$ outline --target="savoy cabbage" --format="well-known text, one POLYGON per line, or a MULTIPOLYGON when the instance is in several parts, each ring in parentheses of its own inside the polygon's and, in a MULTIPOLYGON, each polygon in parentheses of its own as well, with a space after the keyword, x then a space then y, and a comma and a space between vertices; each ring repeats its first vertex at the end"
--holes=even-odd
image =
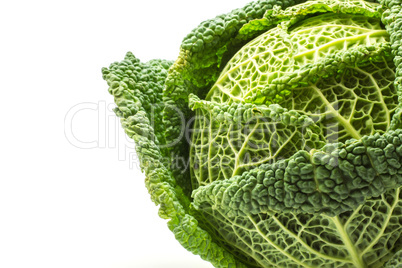
POLYGON ((160 206, 159 216, 166 219, 177 240, 188 250, 219 267, 397 267, 402 264, 402 64, 402 1, 382 0, 378 3, 355 0, 258 0, 246 6, 202 23, 185 38, 177 61, 157 60, 142 63, 130 53, 121 61, 101 70, 117 105, 115 111, 128 135, 135 141, 142 168, 146 175, 146 185, 153 201, 160 206))

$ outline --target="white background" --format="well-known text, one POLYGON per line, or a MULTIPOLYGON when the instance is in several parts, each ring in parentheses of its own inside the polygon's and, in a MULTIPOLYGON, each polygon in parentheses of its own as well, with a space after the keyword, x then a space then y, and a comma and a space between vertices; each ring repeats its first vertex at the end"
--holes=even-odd
POLYGON ((144 184, 144 177, 137 167, 131 143, 126 139, 110 109, 113 101, 101 76, 101 67, 109 66, 110 62, 122 60, 127 51, 131 51, 144 62, 153 58, 173 59, 177 57, 182 38, 202 21, 244 5, 249 0, 157 1, 132 0, 128 1, 3 1, 0 5, 0 110, 1 114, 0 141, 0 268, 24 267, 59 268, 69 267, 80 268, 128 268, 213 267, 207 263, 183 249, 168 229, 165 221, 158 217, 157 208, 150 200, 144 184))

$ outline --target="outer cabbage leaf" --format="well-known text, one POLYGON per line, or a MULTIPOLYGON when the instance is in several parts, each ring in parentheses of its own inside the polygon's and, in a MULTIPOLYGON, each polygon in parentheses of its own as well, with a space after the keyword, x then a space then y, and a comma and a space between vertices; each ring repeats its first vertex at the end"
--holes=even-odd
POLYGON ((273 26, 275 26, 281 23, 284 25, 292 25, 299 21, 306 19, 310 14, 325 13, 329 12, 333 13, 346 14, 361 15, 367 18, 381 18, 382 7, 374 3, 358 0, 342 0, 334 1, 326 0, 316 1, 312 0, 305 3, 289 7, 290 8, 283 9, 279 6, 277 6, 272 9, 266 11, 263 18, 253 20, 243 26, 239 31, 239 36, 245 38, 255 36, 255 32, 267 31, 273 26))
POLYGON ((402 250, 400 250, 394 255, 390 261, 389 260, 385 266, 385 268, 401 268, 402 266, 402 250))
POLYGON ((197 207, 206 201, 211 206, 225 210, 225 214, 237 216, 271 212, 304 212, 330 215, 335 216, 346 211, 352 211, 372 197, 376 197, 388 190, 399 188, 402 184, 402 130, 399 129, 395 131, 390 131, 383 135, 377 134, 370 136, 365 136, 359 140, 350 140, 345 144, 341 143, 324 145, 323 149, 307 151, 301 150, 290 157, 272 164, 260 165, 252 170, 226 180, 215 181, 203 187, 196 189, 193 193, 194 203, 197 207))
MULTIPOLYGON (((350 138, 358 139, 364 135, 369 135, 379 132, 384 133, 391 123, 391 118, 398 104, 398 98, 393 83, 395 75, 390 45, 387 43, 388 35, 381 27, 380 22, 377 18, 328 13, 304 20, 296 26, 290 25, 288 20, 286 27, 277 27, 261 35, 242 48, 227 65, 205 99, 218 103, 233 102, 250 102, 256 104, 267 104, 276 103, 285 108, 310 116, 322 130, 322 134, 327 142, 345 141, 350 138)), ((308 2, 299 6, 312 5, 308 2)))
POLYGON ((380 3, 386 8, 382 15, 382 21, 384 24, 386 29, 390 36, 390 41, 392 49, 392 53, 394 57, 395 71, 396 75, 394 83, 397 90, 399 104, 391 123, 391 129, 402 128, 402 1, 379 0, 380 3))
POLYGON ((192 132, 192 139, 190 155, 190 160, 193 190, 202 185, 207 185, 216 180, 228 179, 235 175, 240 174, 264 163, 271 163, 288 158, 301 149, 308 150, 321 147, 325 144, 319 128, 309 116, 299 114, 295 111, 289 111, 277 105, 269 106, 237 103, 227 104, 220 104, 201 100, 197 97, 191 94, 190 99, 190 107, 196 111, 194 124, 192 132))
MULTIPOLYGON (((330 268, 347 267, 353 268, 360 267, 380 267, 391 258, 400 247, 400 237, 402 232, 401 219, 401 198, 400 189, 396 188, 388 191, 378 197, 367 200, 363 205, 359 206, 353 211, 345 212, 333 217, 325 215, 305 213, 292 213, 270 212, 244 216, 234 216, 223 209, 207 206, 201 207, 205 213, 225 238, 228 243, 235 245, 258 261, 259 267, 326 267, 330 268)), ((389 267, 394 267, 391 263, 389 267)))
POLYGON ((128 53, 122 62, 111 64, 109 68, 102 68, 103 77, 108 83, 110 93, 114 96, 117 107, 114 112, 121 118, 122 125, 127 135, 134 140, 142 169, 146 176, 145 184, 155 204, 160 205, 159 216, 165 219, 169 219, 168 226, 182 246, 205 259, 217 267, 246 267, 242 263, 236 260, 231 253, 214 242, 209 232, 199 227, 198 222, 193 216, 189 214, 190 201, 174 177, 178 172, 171 167, 167 152, 162 145, 167 143, 163 132, 166 127, 160 115, 164 107, 162 100, 162 92, 168 69, 172 62, 161 60, 153 60, 146 63, 142 63, 134 57, 132 53, 128 53))

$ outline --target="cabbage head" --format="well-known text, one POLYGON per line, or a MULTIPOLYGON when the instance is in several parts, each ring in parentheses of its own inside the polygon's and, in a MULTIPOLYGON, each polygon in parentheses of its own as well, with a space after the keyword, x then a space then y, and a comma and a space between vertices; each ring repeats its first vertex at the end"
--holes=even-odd
POLYGON ((160 206, 159 216, 168 220, 168 226, 182 246, 218 267, 402 267, 402 0, 382 0, 378 3, 358 0, 258 0, 241 8, 202 23, 184 38, 177 61, 155 60, 143 63, 129 52, 123 60, 101 70, 117 106, 115 110, 127 135, 134 140, 143 171, 146 175, 145 184, 153 201, 160 206))

